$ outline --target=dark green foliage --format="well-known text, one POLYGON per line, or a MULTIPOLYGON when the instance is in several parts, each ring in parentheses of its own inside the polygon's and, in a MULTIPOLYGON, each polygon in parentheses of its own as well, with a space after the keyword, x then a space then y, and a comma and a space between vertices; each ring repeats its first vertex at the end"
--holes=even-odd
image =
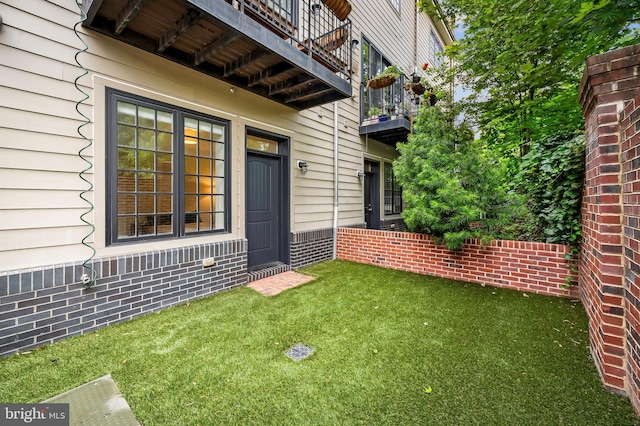
POLYGON ((565 131, 573 132, 584 127, 577 94, 582 71, 586 58, 618 46, 640 41, 638 29, 629 25, 640 17, 640 2, 636 0, 603 0, 592 2, 579 0, 441 0, 441 8, 435 6, 431 0, 419 0, 419 7, 429 13, 438 13, 441 17, 454 19, 465 27, 465 36, 444 52, 457 64, 456 80, 472 92, 468 100, 467 116, 476 120, 482 137, 489 147, 496 150, 508 163, 511 171, 515 173, 521 157, 530 151, 533 141, 565 131))
POLYGON ((596 1, 582 1, 580 10, 572 24, 584 22, 591 26, 593 32, 604 32, 613 27, 626 26, 626 31, 617 43, 613 47, 619 47, 637 43, 640 38, 640 29, 637 25, 633 27, 626 24, 637 23, 640 19, 640 0, 598 0, 596 1))
POLYGON ((578 101, 578 90, 586 58, 621 46, 640 42, 640 33, 637 22, 640 17, 640 0, 450 0, 418 0, 418 7, 428 13, 451 19, 464 26, 466 36, 445 50, 445 54, 457 65, 451 74, 455 76, 455 82, 469 90, 472 94, 462 102, 467 119, 474 121, 481 140, 499 159, 506 169, 505 182, 511 181, 521 172, 519 191, 529 200, 532 217, 525 221, 527 230, 519 238, 573 244, 579 243, 581 173, 578 169, 580 158, 579 139, 571 142, 558 135, 571 135, 584 129, 582 111, 578 101))
POLYGON ((581 237, 581 210, 582 188, 584 176, 584 163, 585 141, 584 136, 566 132, 553 136, 544 138, 532 144, 531 152, 523 158, 520 172, 516 178, 516 185, 521 193, 526 194, 529 209, 536 219, 531 227, 532 239, 552 243, 560 243, 578 247, 581 237))
POLYGON ((471 129, 465 124, 453 125, 453 106, 445 100, 434 107, 421 108, 413 133, 406 143, 397 144, 400 156, 394 163, 394 172, 402 186, 404 203, 403 218, 411 231, 428 233, 451 250, 461 250, 465 240, 471 238, 481 238, 486 241, 496 237, 502 227, 511 222, 516 200, 508 195, 501 184, 502 178, 499 165, 474 138, 471 129))

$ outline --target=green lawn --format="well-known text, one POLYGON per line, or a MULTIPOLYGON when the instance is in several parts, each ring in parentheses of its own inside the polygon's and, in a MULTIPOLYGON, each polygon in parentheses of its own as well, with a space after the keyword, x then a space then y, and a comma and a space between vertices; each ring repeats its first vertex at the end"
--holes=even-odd
POLYGON ((0 359, 0 402, 37 402, 110 373, 140 421, 145 425, 312 425, 602 425, 639 425, 628 399, 604 391, 588 351, 587 319, 583 307, 574 301, 533 295, 338 261, 308 267, 303 272, 319 277, 316 281, 269 298, 244 287, 64 341, 27 354, 0 359), (283 351, 300 342, 316 349, 311 357, 298 363, 287 358, 283 351))

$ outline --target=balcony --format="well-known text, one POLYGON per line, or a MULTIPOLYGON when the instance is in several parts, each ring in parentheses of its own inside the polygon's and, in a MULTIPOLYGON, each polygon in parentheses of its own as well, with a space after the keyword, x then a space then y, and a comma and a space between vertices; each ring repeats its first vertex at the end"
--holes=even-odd
POLYGON ((417 94, 406 84, 410 81, 403 76, 390 86, 378 89, 373 89, 362 86, 361 91, 361 123, 359 127, 359 134, 394 147, 399 142, 406 142, 409 134, 413 132, 413 120, 417 113, 420 106, 432 102, 428 94, 417 94))
POLYGON ((341 21, 319 0, 83 0, 83 10, 87 16, 84 26, 129 44, 282 104, 300 110, 351 97, 352 49, 351 21, 347 18, 341 21))

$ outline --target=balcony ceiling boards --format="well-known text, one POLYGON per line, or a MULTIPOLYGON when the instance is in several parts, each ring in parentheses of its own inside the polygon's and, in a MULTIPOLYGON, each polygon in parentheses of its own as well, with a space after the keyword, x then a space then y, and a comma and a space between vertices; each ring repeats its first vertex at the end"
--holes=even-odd
POLYGON ((83 8, 87 16, 84 26, 134 46, 178 63, 295 109, 302 110, 352 96, 350 63, 346 68, 346 78, 307 53, 308 49, 301 49, 298 43, 269 26, 268 22, 261 23, 259 17, 251 17, 225 0, 83 0, 83 8))

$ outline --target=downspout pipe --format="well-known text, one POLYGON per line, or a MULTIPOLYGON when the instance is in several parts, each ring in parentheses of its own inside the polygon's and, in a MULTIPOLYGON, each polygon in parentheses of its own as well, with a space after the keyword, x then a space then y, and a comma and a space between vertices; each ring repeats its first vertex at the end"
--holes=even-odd
POLYGON ((332 258, 334 261, 337 257, 337 234, 338 222, 339 200, 339 189, 338 180, 339 176, 338 169, 339 133, 339 105, 338 101, 334 101, 334 130, 333 128, 334 135, 334 196, 333 219, 333 245, 332 258))

